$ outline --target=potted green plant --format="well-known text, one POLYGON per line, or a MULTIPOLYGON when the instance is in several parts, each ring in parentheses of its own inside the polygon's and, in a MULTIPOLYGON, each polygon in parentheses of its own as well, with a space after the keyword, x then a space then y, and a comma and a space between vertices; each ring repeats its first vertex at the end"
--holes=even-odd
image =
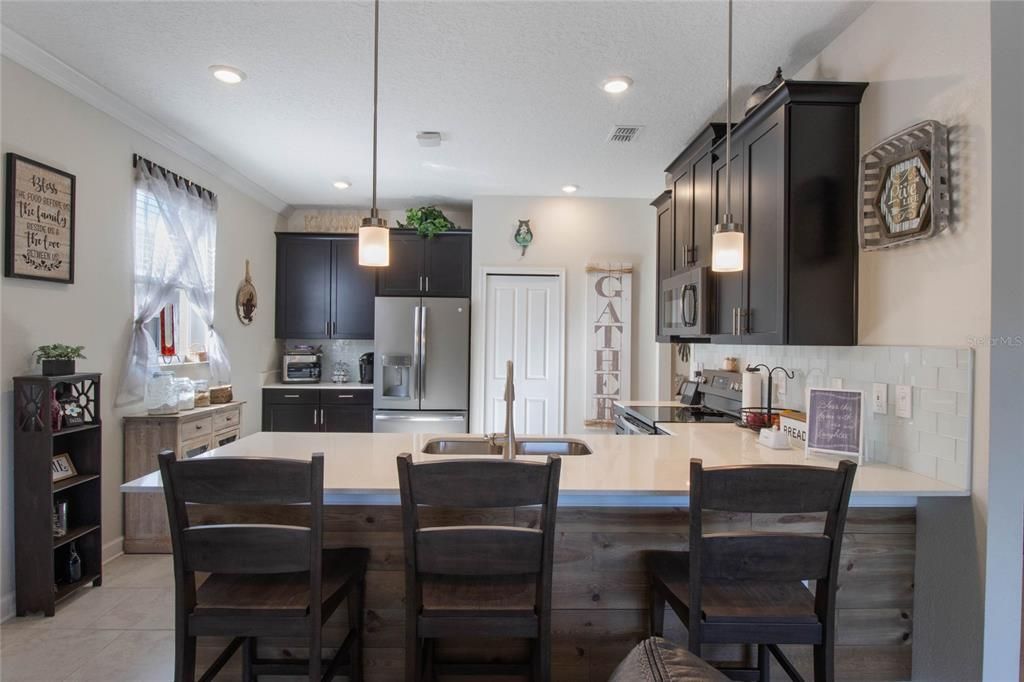
POLYGON ((435 206, 424 206, 417 208, 411 208, 406 211, 407 222, 403 227, 415 229, 420 236, 427 238, 432 238, 439 234, 455 228, 454 223, 444 215, 442 211, 435 206))
POLYGON ((76 369, 76 359, 86 359, 83 354, 84 346, 71 346, 60 343, 39 346, 33 353, 36 358, 36 363, 42 365, 42 374, 46 376, 54 376, 74 374, 76 369))

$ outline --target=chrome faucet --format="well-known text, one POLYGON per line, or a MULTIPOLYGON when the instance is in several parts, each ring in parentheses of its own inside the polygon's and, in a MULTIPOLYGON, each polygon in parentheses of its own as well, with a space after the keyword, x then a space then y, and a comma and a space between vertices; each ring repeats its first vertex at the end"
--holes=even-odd
POLYGON ((508 460, 515 460, 516 444, 514 430, 514 407, 515 393, 513 375, 513 362, 509 359, 506 364, 506 381, 504 395, 506 410, 506 429, 505 440, 503 444, 503 459, 508 460))

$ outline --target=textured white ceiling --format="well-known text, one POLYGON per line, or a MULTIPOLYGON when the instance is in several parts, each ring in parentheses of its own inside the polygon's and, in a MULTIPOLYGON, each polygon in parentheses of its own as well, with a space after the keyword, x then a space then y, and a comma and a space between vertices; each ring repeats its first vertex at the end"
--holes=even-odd
MULTIPOLYGON (((653 198, 664 186, 662 169, 724 102, 725 2, 400 1, 383 0, 381 9, 380 194, 384 205, 403 205, 411 201, 464 202, 483 194, 555 195, 565 183, 579 184, 581 196, 653 198), (645 125, 636 142, 626 146, 605 143, 615 124, 645 125), (636 85, 622 96, 609 96, 598 87, 602 80, 617 73, 631 76, 636 85), (419 148, 414 136, 418 130, 440 130, 446 139, 440 148, 419 148)), ((293 205, 364 205, 369 202, 372 42, 371 2, 29 2, 4 0, 2 23, 209 151, 276 196, 293 205), (226 87, 209 77, 207 66, 222 63, 242 68, 250 78, 240 86, 226 87), (352 188, 341 193, 330 185, 336 179, 350 180, 352 188)), ((788 75, 803 65, 866 8, 867 2, 790 2, 759 0, 735 4, 735 90, 738 103, 781 64, 788 75)))

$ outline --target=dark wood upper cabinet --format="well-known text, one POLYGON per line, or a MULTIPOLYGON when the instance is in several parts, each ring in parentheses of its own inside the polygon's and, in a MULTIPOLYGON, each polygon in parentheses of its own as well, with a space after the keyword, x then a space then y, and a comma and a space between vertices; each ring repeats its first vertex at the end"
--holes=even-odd
MULTIPOLYGON (((739 319, 743 304, 744 272, 712 273, 711 302, 711 322, 710 329, 713 341, 720 343, 741 343, 739 319)), ((741 220, 743 215, 744 202, 743 188, 744 180, 742 151, 734 146, 731 161, 731 210, 735 220, 741 220)), ((721 219, 725 212, 726 200, 726 166, 723 149, 722 159, 714 164, 711 190, 712 198, 712 226, 721 219)))
POLYGON ((673 251, 672 194, 671 190, 667 190, 650 204, 657 210, 657 241, 656 290, 658 294, 658 302, 656 314, 656 325, 655 329, 656 339, 660 342, 670 341, 671 337, 663 333, 662 289, 661 282, 671 275, 673 267, 673 251))
POLYGON ((754 344, 780 344, 785 342, 785 309, 784 304, 785 278, 785 204, 784 111, 780 110, 749 133, 743 147, 743 160, 746 182, 743 193, 745 204, 743 209, 746 253, 745 302, 741 318, 742 342, 754 344))
POLYGON ((395 230, 391 235, 389 267, 380 269, 376 294, 385 296, 469 297, 471 293, 472 236, 470 231, 451 231, 427 240, 413 232, 402 232, 395 230))
POLYGON ((380 269, 378 277, 377 294, 381 296, 420 296, 423 284, 425 240, 414 232, 401 232, 394 229, 390 235, 389 254, 389 266, 380 269))
MULTIPOLYGON (((741 273, 710 273, 710 340, 722 343, 814 345, 855 345, 857 341, 858 179, 859 132, 858 111, 866 83, 786 81, 732 130, 732 213, 742 224, 745 236, 745 267, 741 273)), ((672 258, 687 252, 675 242, 690 234, 689 259, 673 265, 675 271, 711 264, 711 234, 724 209, 725 159, 724 126, 715 131, 712 124, 698 135, 668 169, 678 195, 674 202, 672 258), (680 181, 689 193, 680 197, 680 181)), ((661 240, 663 219, 659 212, 659 265, 668 258, 661 240)))
POLYGON ((332 313, 331 303, 332 293, 332 241, 324 239, 309 238, 304 235, 278 234, 277 245, 276 303, 275 334, 279 338, 315 339, 328 337, 332 313))
POLYGON ((358 265, 358 237, 333 240, 333 254, 334 280, 333 302, 334 318, 332 322, 331 338, 344 339, 372 339, 374 335, 374 301, 376 285, 376 273, 374 268, 358 265))
POLYGON ((288 233, 277 233, 277 272, 275 334, 276 338, 307 339, 373 339, 376 274, 373 268, 358 266, 358 240, 356 235, 339 235, 288 233))
POLYGON ((707 221, 711 217, 713 155, 711 149, 724 136, 725 126, 720 123, 711 123, 701 130, 665 170, 671 179, 673 198, 673 242, 671 246, 673 257, 672 271, 664 273, 666 277, 686 270, 692 267, 710 265, 710 226, 707 221))
POLYGON ((424 285, 424 295, 439 297, 468 297, 471 293, 471 270, 472 246, 471 235, 466 232, 441 234, 433 239, 426 240, 425 248, 424 285))

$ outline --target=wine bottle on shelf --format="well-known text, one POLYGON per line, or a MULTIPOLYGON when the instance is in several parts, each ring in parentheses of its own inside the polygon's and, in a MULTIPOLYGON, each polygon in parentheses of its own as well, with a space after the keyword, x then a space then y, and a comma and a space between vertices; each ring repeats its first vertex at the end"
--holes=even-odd
POLYGON ((76 545, 72 541, 69 548, 69 556, 67 566, 67 578, 69 583, 73 583, 81 580, 82 574, 82 568, 81 559, 78 555, 76 545))

